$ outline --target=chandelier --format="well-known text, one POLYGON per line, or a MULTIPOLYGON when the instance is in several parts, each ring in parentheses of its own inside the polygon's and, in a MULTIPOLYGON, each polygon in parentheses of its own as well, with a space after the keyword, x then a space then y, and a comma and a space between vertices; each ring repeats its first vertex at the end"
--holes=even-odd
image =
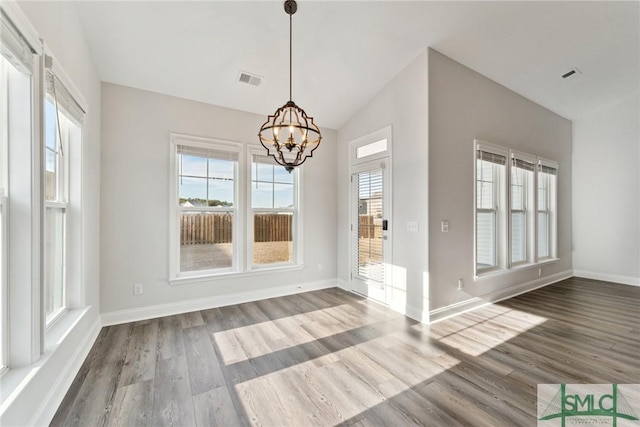
POLYGON ((311 157, 314 150, 319 146, 321 139, 321 134, 318 126, 314 124, 312 117, 307 116, 304 110, 295 104, 292 99, 292 16, 297 10, 297 4, 295 0, 285 0, 284 9, 289 16, 290 21, 289 56, 289 68, 290 92, 289 101, 275 111, 274 115, 269 115, 267 120, 262 126, 258 135, 261 143, 266 149, 269 155, 273 157, 277 163, 283 166, 289 172, 303 163, 307 157, 311 157))

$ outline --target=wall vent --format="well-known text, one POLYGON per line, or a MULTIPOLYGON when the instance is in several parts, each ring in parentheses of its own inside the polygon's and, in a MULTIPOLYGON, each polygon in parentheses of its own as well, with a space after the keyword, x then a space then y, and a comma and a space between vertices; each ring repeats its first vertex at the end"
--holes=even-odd
POLYGON ((577 68, 574 68, 570 70, 562 75, 562 78, 568 80, 578 77, 581 73, 577 68))
POLYGON ((239 82, 249 84, 254 86, 258 86, 262 83, 263 77, 245 72, 241 71, 239 74, 238 80, 239 82))

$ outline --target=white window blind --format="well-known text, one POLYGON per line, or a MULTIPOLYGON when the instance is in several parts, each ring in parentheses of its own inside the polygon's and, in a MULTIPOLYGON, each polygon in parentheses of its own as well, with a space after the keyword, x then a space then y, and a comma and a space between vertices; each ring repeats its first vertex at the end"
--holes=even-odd
POLYGON ((193 156, 211 159, 235 161, 238 161, 239 157, 239 153, 237 151, 225 150, 226 149, 207 148, 195 146, 185 145, 177 145, 177 154, 182 155, 193 156))
POLYGON ((484 161, 501 165, 506 165, 506 156, 483 150, 479 149, 477 152, 477 159, 484 161))
POLYGON ((360 173, 356 175, 358 196, 356 205, 358 234, 353 253, 355 257, 354 262, 354 272, 357 276, 380 283, 384 283, 385 274, 384 267, 382 233, 383 183, 383 169, 377 169, 360 173))
POLYGON ((29 44, 4 12, 0 9, 1 14, 0 19, 0 50, 3 56, 17 68, 24 73, 31 74, 33 69, 33 59, 35 51, 29 44))
POLYGON ((66 116, 72 121, 82 128, 85 112, 83 109, 73 97, 71 94, 55 75, 55 74, 51 69, 47 69, 45 75, 45 84, 47 96, 51 98, 56 108, 64 110, 66 116))
POLYGON ((543 164, 539 164, 538 167, 540 173, 543 173, 551 175, 557 175, 557 169, 551 166, 548 166, 543 164))

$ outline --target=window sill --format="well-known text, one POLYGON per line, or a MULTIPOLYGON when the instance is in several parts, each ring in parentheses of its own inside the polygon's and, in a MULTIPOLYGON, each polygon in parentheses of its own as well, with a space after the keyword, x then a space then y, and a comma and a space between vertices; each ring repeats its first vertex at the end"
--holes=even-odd
POLYGON ((67 335, 71 332, 82 317, 91 307, 85 307, 80 309, 68 309, 54 321, 56 322, 52 324, 46 329, 44 348, 45 352, 48 352, 52 350, 64 340, 67 335))
POLYGON ((560 260, 557 258, 547 258, 540 261, 533 263, 519 264, 509 269, 499 269, 493 270, 486 272, 481 273, 474 276, 474 281, 478 282, 488 278, 505 275, 511 273, 523 271, 538 268, 545 265, 552 264, 560 260))
POLYGON ((297 265, 290 265, 286 266, 257 268, 246 272, 227 272, 214 274, 200 275, 173 278, 168 281, 172 285, 180 285, 184 284, 205 282, 214 280, 231 279, 237 278, 257 276, 265 274, 269 274, 302 270, 305 266, 296 264, 297 265))
POLYGON ((4 412, 28 385, 33 378, 37 375, 40 370, 48 361, 59 346, 80 321, 83 317, 92 307, 88 306, 80 309, 67 310, 59 319, 46 330, 45 339, 45 347, 44 351, 38 360, 27 366, 17 367, 5 367, 5 371, 2 374, 2 386, 0 389, 0 415, 4 412))

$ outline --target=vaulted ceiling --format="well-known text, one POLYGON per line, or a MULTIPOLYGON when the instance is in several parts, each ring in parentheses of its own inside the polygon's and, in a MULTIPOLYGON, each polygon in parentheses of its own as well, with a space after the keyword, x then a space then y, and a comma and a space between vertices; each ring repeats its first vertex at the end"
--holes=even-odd
MULTIPOLYGON (((574 2, 536 1, 532 2, 382 1, 301 1, 293 18, 293 99, 323 126, 337 129, 368 100, 421 52, 431 47, 524 96, 567 118, 573 119, 639 91, 640 61, 639 2, 574 2), (577 78, 565 80, 560 76, 576 66, 581 72, 577 78)), ((281 2, 265 1, 79 1, 77 5, 82 24, 101 79, 105 81, 260 114, 271 113, 288 100, 288 19, 281 2), (264 77, 259 87, 238 82, 240 70, 264 77)))

